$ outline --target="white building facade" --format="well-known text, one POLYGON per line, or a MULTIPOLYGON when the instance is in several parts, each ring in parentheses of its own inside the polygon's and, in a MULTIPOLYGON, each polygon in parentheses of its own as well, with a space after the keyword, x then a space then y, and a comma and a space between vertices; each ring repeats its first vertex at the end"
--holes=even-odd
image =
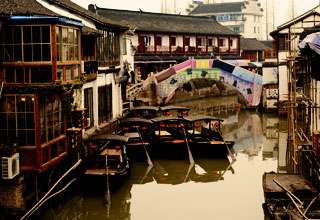
POLYGON ((261 3, 257 0, 246 0, 242 2, 215 3, 210 3, 214 1, 196 2, 195 0, 194 3, 189 5, 189 8, 187 8, 188 15, 197 16, 215 16, 218 22, 223 25, 240 34, 246 38, 255 38, 258 40, 264 40, 265 38, 263 31, 263 9, 261 3))

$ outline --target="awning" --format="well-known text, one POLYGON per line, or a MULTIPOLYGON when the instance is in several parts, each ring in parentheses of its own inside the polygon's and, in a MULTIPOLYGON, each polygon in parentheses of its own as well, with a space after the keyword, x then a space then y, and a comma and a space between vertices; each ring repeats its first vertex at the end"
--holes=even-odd
POLYGON ((258 67, 258 68, 262 67, 262 62, 251 62, 250 61, 249 66, 254 67, 258 67))
POLYGON ((36 20, 43 21, 56 22, 60 22, 75 25, 83 27, 85 25, 80 21, 72 20, 64 18, 56 17, 44 16, 46 17, 30 16, 12 16, 11 15, 10 20, 36 20))
POLYGON ((245 67, 247 67, 249 62, 251 61, 248 60, 224 60, 224 61, 232 64, 236 66, 245 67))
POLYGON ((300 54, 303 55, 307 55, 309 51, 310 50, 311 50, 320 55, 320 32, 316 32, 308 35, 300 42, 298 48, 299 46, 300 54))
POLYGON ((177 61, 175 60, 164 60, 162 61, 134 61, 135 64, 142 63, 177 63, 177 61))

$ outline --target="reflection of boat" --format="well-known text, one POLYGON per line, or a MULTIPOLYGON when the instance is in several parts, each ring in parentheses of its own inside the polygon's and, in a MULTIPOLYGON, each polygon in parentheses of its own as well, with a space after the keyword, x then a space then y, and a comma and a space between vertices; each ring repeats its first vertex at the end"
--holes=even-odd
POLYGON ((127 118, 121 121, 119 128, 119 134, 126 136, 129 138, 128 142, 126 146, 126 151, 130 161, 146 160, 146 151, 151 151, 150 144, 151 146, 153 132, 152 131, 153 127, 152 125, 152 121, 147 119, 133 117, 135 118, 127 118))
POLYGON ((196 182, 213 182, 218 181, 223 179, 223 175, 229 170, 233 173, 235 172, 234 171, 232 167, 232 163, 230 163, 227 157, 223 157, 225 158, 211 159, 207 159, 201 158, 195 159, 195 164, 196 162, 195 169, 196 175, 192 176, 192 180, 196 182))
POLYGON ((302 175, 297 174, 275 173, 265 173, 263 176, 263 187, 265 199, 264 207, 265 207, 267 213, 273 218, 278 220, 287 219, 303 220, 304 219, 320 219, 320 207, 319 194, 317 190, 311 185, 309 181, 305 179, 302 175))
POLYGON ((116 186, 118 182, 122 180, 128 172, 129 167, 129 163, 128 158, 126 154, 125 146, 127 143, 129 138, 121 135, 115 135, 105 134, 103 135, 98 135, 93 137, 88 141, 90 144, 90 148, 94 151, 88 160, 86 165, 85 174, 86 180, 92 183, 93 182, 104 185, 103 183, 109 184, 110 180, 110 186, 116 186), (107 182, 105 178, 102 177, 107 177, 107 182), (97 179, 97 182, 93 181, 97 179))
POLYGON ((128 181, 121 185, 121 190, 117 190, 111 193, 111 202, 107 204, 105 202, 105 196, 103 193, 95 194, 83 194, 83 200, 81 208, 83 214, 81 219, 100 219, 109 220, 113 219, 122 220, 129 220, 130 218, 131 199, 131 195, 130 191, 132 186, 128 181))
POLYGON ((163 113, 161 114, 165 116, 182 117, 187 116, 189 111, 190 111, 190 109, 186 107, 180 106, 162 106, 164 107, 160 107, 160 111, 163 113))
POLYGON ((186 182, 190 180, 190 177, 195 175, 194 166, 190 164, 188 160, 173 160, 161 159, 157 159, 153 161, 154 163, 153 174, 154 178, 158 184, 170 184, 174 185, 179 184, 186 182))
POLYGON ((143 162, 134 162, 131 164, 130 171, 130 182, 133 184, 143 184, 148 183, 153 181, 152 171, 154 167, 152 166, 145 166, 147 165, 143 162))
POLYGON ((229 153, 230 149, 233 147, 234 141, 225 141, 221 133, 221 122, 224 120, 219 119, 209 116, 205 116, 199 115, 201 116, 193 116, 185 117, 188 123, 187 129, 187 136, 189 141, 192 154, 196 156, 204 156, 209 157, 224 156, 229 153))

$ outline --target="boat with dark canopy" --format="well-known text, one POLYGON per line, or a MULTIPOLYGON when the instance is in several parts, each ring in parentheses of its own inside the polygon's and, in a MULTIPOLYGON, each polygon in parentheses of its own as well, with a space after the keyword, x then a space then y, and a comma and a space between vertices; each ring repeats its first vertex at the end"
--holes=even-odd
POLYGON ((188 116, 184 118, 188 123, 186 127, 186 135, 188 139, 190 146, 191 151, 194 156, 217 157, 224 156, 231 153, 229 150, 233 148, 234 142, 232 141, 225 141, 221 131, 221 122, 224 120, 219 119, 209 116, 197 115, 199 116, 188 116))
POLYGON ((188 114, 190 110, 189 108, 181 106, 163 106, 158 110, 163 114, 161 115, 166 116, 181 117, 179 118, 183 117, 188 116, 188 114))
POLYGON ((126 147, 127 154, 131 161, 135 161, 146 160, 146 151, 151 151, 152 149, 151 145, 153 134, 153 123, 151 120, 142 118, 132 117, 133 118, 128 118, 121 120, 119 125, 118 134, 123 135, 129 138, 126 147))
POLYGON ((111 188, 112 188, 118 185, 120 181, 123 181, 128 173, 129 169, 129 160, 126 154, 126 145, 129 139, 128 137, 120 135, 108 134, 103 134, 94 136, 87 141, 88 152, 90 150, 90 155, 86 163, 86 167, 84 173, 85 177, 85 181, 89 184, 95 183, 95 186, 101 185, 103 186, 110 183, 111 188))
POLYGON ((183 128, 187 123, 187 120, 183 118, 175 117, 160 116, 156 118, 150 119, 153 121, 154 131, 153 129, 154 134, 153 143, 153 156, 159 156, 169 158, 175 157, 176 158, 180 157, 184 158, 188 158, 188 149, 186 146, 186 140, 183 128))
POLYGON ((137 117, 141 118, 150 119, 158 116, 159 108, 160 107, 152 106, 139 106, 130 110, 130 112, 128 117, 137 117))

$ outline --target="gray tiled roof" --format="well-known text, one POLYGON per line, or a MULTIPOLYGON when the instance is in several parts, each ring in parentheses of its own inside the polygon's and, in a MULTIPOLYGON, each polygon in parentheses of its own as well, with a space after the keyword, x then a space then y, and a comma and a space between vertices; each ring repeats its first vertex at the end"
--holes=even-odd
POLYGON ((48 9, 44 7, 36 1, 34 0, 1 0, 0 3, 0 14, 2 17, 7 16, 58 16, 57 14, 48 9))
POLYGON ((264 50, 269 50, 273 49, 269 47, 260 41, 254 38, 242 38, 240 39, 241 45, 241 50, 250 51, 260 51, 266 49, 264 50))
POLYGON ((207 4, 202 4, 198 5, 195 9, 190 12, 190 15, 203 14, 216 13, 235 12, 241 12, 242 7, 245 7, 245 3, 243 2, 231 2, 227 3, 223 3, 207 4))
POLYGON ((101 8, 97 7, 96 12, 100 15, 107 17, 108 19, 118 21, 123 23, 138 31, 151 32, 175 33, 194 34, 202 34, 223 35, 240 36, 240 35, 219 24, 215 19, 206 17, 201 17, 180 15, 166 14, 137 11, 120 10, 101 8))
POLYGON ((105 17, 100 16, 84 8, 69 0, 47 0, 49 3, 59 5, 59 6, 67 9, 73 13, 75 13, 90 20, 103 26, 105 25, 108 26, 113 26, 119 28, 126 29, 128 28, 124 26, 123 23, 119 22, 116 20, 111 20, 105 17))
MULTIPOLYGON (((43 6, 35 0, 0 0, 0 17, 19 16, 51 16, 66 17, 56 13, 50 10, 43 6)), ((113 27, 121 29, 128 29, 127 27, 122 25, 119 21, 110 20, 102 16, 100 16, 76 4, 69 0, 46 0, 51 4, 55 4, 70 11, 70 12, 78 15, 92 21, 98 25, 102 26, 113 27)), ((75 19, 70 19, 73 20, 75 19)))

